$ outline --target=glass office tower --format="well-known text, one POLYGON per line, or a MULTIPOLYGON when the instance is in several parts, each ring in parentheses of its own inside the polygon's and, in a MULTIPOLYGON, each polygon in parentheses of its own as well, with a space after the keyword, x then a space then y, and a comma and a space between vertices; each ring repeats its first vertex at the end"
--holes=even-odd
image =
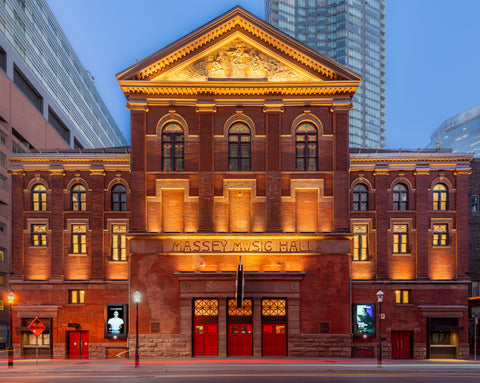
POLYGON ((461 152, 474 153, 475 157, 480 157, 480 104, 479 104, 445 120, 432 134, 430 143, 427 146, 428 149, 452 149, 453 152, 461 152))
POLYGON ((125 146, 127 142, 104 103, 95 87, 92 76, 86 71, 45 0, 0 0, 0 68, 30 101, 47 122, 62 136, 68 146, 89 148, 125 146))
POLYGON ((350 146, 362 148, 383 148, 385 141, 385 22, 385 0, 265 0, 266 8, 266 20, 283 31, 361 75, 362 82, 353 99, 354 108, 350 113, 350 146))

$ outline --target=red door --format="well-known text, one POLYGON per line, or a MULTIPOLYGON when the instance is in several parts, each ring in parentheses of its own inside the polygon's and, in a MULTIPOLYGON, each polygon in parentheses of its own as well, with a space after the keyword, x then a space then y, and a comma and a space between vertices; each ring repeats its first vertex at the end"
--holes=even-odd
POLYGON ((253 356, 252 345, 252 324, 229 324, 228 343, 228 356, 253 356))
POLYGON ((195 324, 194 333, 194 356, 218 356, 218 324, 205 324, 199 323, 195 324))
POLYGON ((411 359, 411 332, 407 331, 392 331, 392 358, 397 359, 411 359))
POLYGON ((88 349, 89 347, 89 333, 86 331, 70 331, 69 334, 69 358, 74 359, 88 359, 89 353, 88 349))
POLYGON ((262 338, 263 356, 286 356, 287 352, 286 343, 286 324, 264 324, 263 327, 262 338))

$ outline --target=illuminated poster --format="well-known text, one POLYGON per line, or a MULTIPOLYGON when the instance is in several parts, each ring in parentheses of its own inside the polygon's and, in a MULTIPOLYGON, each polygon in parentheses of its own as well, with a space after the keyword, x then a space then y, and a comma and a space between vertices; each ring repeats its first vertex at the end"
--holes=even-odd
POLYGON ((354 304, 354 320, 355 334, 358 336, 373 336, 375 333, 374 308, 374 304, 354 304))
POLYGON ((105 338, 118 339, 122 338, 126 338, 127 328, 127 305, 107 305, 106 308, 105 336, 105 338))

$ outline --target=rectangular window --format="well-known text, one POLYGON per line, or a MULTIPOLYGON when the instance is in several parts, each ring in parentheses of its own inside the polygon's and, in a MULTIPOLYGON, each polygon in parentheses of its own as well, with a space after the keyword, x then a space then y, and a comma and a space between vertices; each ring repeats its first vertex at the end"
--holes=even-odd
POLYGON ((126 234, 126 225, 122 224, 113 224, 111 231, 112 238, 111 247, 111 261, 127 261, 126 237, 125 232, 126 234))
POLYGON ((448 246, 448 225, 444 224, 437 224, 433 225, 433 246, 448 246))
POLYGON ((5 51, 1 46, 0 48, 0 69, 2 69, 5 73, 7 70, 7 55, 5 51))
POLYGON ((4 303, 4 301, 0 300, 0 311, 3 311, 5 306, 4 303))
POLYGON ((7 190, 7 177, 2 174, 0 174, 0 188, 5 189, 3 190, 7 190))
POLYGON ((31 242, 32 246, 46 246, 47 244, 46 224, 34 224, 31 229, 32 231, 32 240, 31 242))
POLYGON ((410 290, 395 290, 395 303, 398 304, 409 304, 410 302, 411 297, 410 290))
POLYGON ((368 225, 356 225, 352 228, 355 235, 353 239, 353 261, 364 261, 368 260, 368 225))
POLYGON ((85 302, 85 290, 69 290, 69 304, 84 304, 85 302))
POLYGON ((73 224, 71 234, 71 248, 72 254, 87 254, 86 247, 86 224, 73 224))
POLYGON ((0 275, 0 286, 3 286, 4 284, 4 276, 2 275, 0 275))
POLYGON ((480 211, 480 206, 479 195, 472 195, 471 198, 471 210, 472 212, 476 212, 480 211))
POLYGON ((15 85, 19 88, 35 107, 39 110, 42 115, 43 113, 43 98, 40 94, 35 88, 27 79, 25 75, 17 68, 19 67, 14 66, 14 77, 13 77, 15 85))
POLYGON ((0 262, 4 262, 5 260, 5 250, 4 248, 0 248, 0 262))
POLYGON ((67 127, 63 122, 51 108, 49 106, 48 111, 48 121, 66 142, 70 145, 70 131, 67 127))
POLYGON ((408 253, 408 225, 402 224, 400 225, 393 225, 393 254, 403 254, 408 253))

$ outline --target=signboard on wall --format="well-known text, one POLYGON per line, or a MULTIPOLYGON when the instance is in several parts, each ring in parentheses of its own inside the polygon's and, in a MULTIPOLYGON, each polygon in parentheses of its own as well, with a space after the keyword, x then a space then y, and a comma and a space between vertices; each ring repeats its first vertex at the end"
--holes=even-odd
POLYGON ((375 304, 353 304, 353 310, 354 334, 358 337, 375 337, 375 304))
POLYGON ((118 305, 106 305, 105 310, 105 338, 112 339, 125 339, 127 335, 128 330, 127 321, 128 317, 127 312, 128 305, 124 304, 118 305))

